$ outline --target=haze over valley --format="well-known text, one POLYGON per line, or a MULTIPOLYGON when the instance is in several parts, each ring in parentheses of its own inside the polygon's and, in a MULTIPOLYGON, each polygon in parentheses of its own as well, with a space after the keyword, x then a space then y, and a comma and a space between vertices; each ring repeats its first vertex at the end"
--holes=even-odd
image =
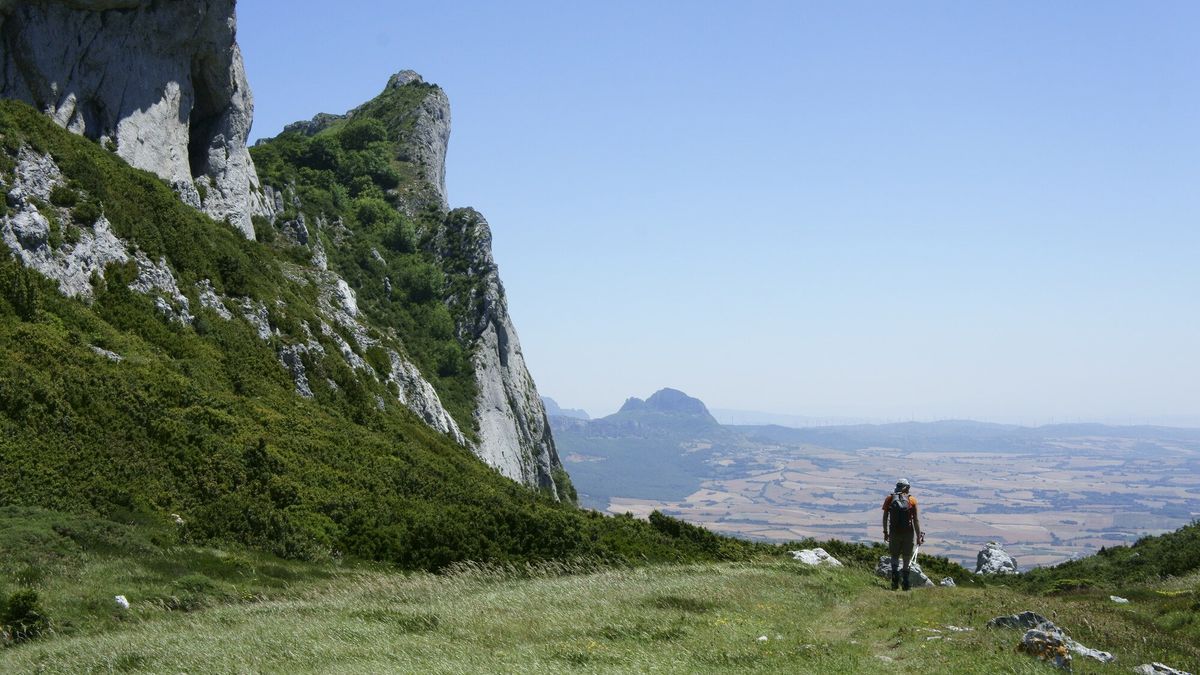
POLYGON ((1054 425, 1034 428, 963 421, 810 427, 720 425, 698 399, 667 388, 643 401, 634 398, 616 414, 592 421, 550 415, 559 451, 585 505, 609 512, 644 516, 656 509, 721 532, 757 539, 784 541, 808 537, 868 542, 880 540, 879 510, 883 497, 901 475, 912 480, 929 540, 922 550, 972 565, 977 551, 988 541, 1000 541, 1023 567, 1051 564, 1182 526, 1200 516, 1200 429, 1087 425, 1054 425))

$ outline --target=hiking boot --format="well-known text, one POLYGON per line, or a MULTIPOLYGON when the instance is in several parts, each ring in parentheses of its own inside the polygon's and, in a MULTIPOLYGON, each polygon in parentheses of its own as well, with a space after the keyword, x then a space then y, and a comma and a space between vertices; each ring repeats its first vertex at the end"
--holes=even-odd
POLYGON ((896 590, 900 587, 900 583, 899 571, 893 571, 891 577, 891 589, 896 590))
POLYGON ((911 589, 910 584, 909 569, 904 569, 903 579, 902 590, 907 591, 911 589))

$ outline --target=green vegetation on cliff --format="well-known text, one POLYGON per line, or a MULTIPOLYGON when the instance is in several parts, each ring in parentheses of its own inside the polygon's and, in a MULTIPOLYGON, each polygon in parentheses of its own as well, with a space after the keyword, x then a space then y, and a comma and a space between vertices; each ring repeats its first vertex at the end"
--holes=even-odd
MULTIPOLYGON (((257 144, 251 151, 262 181, 284 193, 284 210, 278 221, 293 221, 303 214, 310 237, 319 237, 331 267, 356 289, 359 307, 374 325, 394 328, 407 351, 439 393, 442 401, 468 436, 473 434, 476 387, 470 356, 471 344, 464 327, 471 322, 474 306, 456 299, 476 297, 481 270, 463 270, 433 250, 432 238, 449 219, 424 169, 415 159, 408 140, 422 103, 437 87, 417 81, 388 89, 356 110, 350 119, 338 119, 311 136, 293 130, 257 144)), ((307 250, 289 246, 261 223, 258 234, 280 249, 303 255, 307 250)))
MULTIPOLYGON (((8 184, 21 147, 52 156, 79 203, 96 203, 120 235, 152 258, 165 258, 196 316, 190 326, 160 312, 152 298, 128 289, 137 272, 133 264, 111 265, 93 284, 94 302, 66 298, 48 279, 0 254, 0 467, 0 504, 38 507, 129 522, 165 523, 172 512, 184 516, 188 541, 233 541, 292 558, 326 559, 340 555, 386 561, 406 568, 435 570, 462 560, 529 561, 591 557, 612 560, 684 560, 745 557, 755 546, 726 539, 718 551, 674 536, 644 522, 580 511, 509 481, 397 403, 382 383, 349 370, 329 336, 313 330, 326 355, 307 363, 315 397, 303 399, 277 357, 278 337, 262 341, 247 321, 223 319, 200 302, 195 282, 209 278, 220 294, 265 304, 272 327, 292 334, 317 316, 315 290, 287 277, 288 249, 242 239, 234 230, 182 204, 158 178, 132 168, 97 144, 66 132, 27 105, 0 101, 0 181, 8 184)), ((445 312, 439 300, 416 312, 445 312)))

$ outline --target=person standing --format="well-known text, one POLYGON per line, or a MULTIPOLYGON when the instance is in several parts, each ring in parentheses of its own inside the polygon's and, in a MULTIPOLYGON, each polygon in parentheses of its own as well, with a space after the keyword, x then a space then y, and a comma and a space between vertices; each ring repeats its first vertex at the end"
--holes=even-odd
POLYGON ((898 562, 903 561, 903 590, 910 590, 909 568, 915 552, 915 546, 925 542, 920 526, 916 499, 910 495, 910 482, 902 477, 896 484, 895 491, 886 498, 883 504, 883 518, 882 522, 884 541, 888 543, 891 567, 891 589, 901 588, 901 577, 898 562))

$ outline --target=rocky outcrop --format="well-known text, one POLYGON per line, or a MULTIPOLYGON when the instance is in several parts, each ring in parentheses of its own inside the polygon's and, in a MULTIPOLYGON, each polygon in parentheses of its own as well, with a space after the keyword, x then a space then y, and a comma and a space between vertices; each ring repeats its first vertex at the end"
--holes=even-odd
MULTIPOLYGON (((434 191, 433 199, 441 209, 447 209, 449 204, 445 184, 445 165, 451 126, 451 117, 449 99, 443 90, 438 87, 426 84, 421 75, 411 70, 404 70, 391 76, 384 91, 384 97, 393 90, 413 86, 419 88, 421 95, 420 102, 414 110, 408 113, 411 117, 410 123, 404 125, 396 142, 399 152, 397 160, 415 165, 424 181, 434 191)), ((312 136, 341 121, 353 118, 369 106, 377 105, 378 98, 343 114, 319 113, 309 120, 295 122, 284 126, 284 133, 296 133, 312 136)), ((415 208, 420 204, 411 204, 415 208)))
POLYGON ((820 566, 843 567, 842 563, 828 553, 822 548, 818 548, 789 551, 795 560, 811 566, 820 566))
POLYGON ((1061 635, 1056 632, 1037 629, 1028 629, 1018 644, 1018 650, 1040 659, 1057 668, 1070 671, 1072 667, 1072 657, 1061 635))
POLYGON ((467 318, 458 327, 462 338, 475 345, 473 363, 478 394, 474 411, 480 437, 474 451, 484 461, 509 478, 558 493, 554 473, 562 470, 544 407, 525 363, 517 335, 508 312, 506 298, 491 252, 491 232, 487 221, 474 209, 458 209, 451 213, 435 237, 434 250, 445 259, 454 261, 462 273, 477 282, 469 292, 451 299, 467 318))
POLYGON ((998 542, 989 542, 977 555, 977 561, 976 574, 1014 574, 1018 573, 1016 560, 1004 550, 998 542))
POLYGON ((26 101, 50 115, 61 126, 115 148, 116 152, 133 166, 154 172, 174 186, 184 200, 219 220, 226 219, 249 238, 254 236, 251 215, 267 212, 256 173, 245 143, 251 124, 253 104, 236 38, 234 0, 199 0, 195 2, 156 2, 152 0, 44 0, 0 3, 0 96, 26 101))
POLYGON ((988 628, 1022 629, 1026 631, 1018 647, 1023 651, 1041 657, 1069 670, 1072 653, 1104 663, 1111 663, 1117 658, 1111 653, 1090 648, 1071 638, 1064 629, 1059 627, 1042 615, 1031 611, 1027 611, 1012 615, 995 617, 986 624, 988 628))
MULTIPOLYGON (((445 181, 445 162, 450 132, 450 107, 448 97, 440 88, 432 88, 422 100, 412 127, 412 131, 405 140, 410 160, 425 168, 425 178, 433 186, 444 205, 448 205, 445 181)), ((423 82, 420 75, 409 69, 393 75, 387 86, 393 88, 423 82)))
POLYGON ((19 152, 10 187, 4 197, 11 213, 0 221, 0 237, 12 252, 28 267, 57 282, 60 290, 65 295, 89 300, 93 294, 92 277, 103 277, 105 265, 126 262, 130 257, 127 247, 113 232, 109 222, 102 214, 92 223, 78 228, 76 241, 55 243, 52 238, 51 224, 47 213, 60 222, 71 222, 71 211, 49 205, 51 191, 56 187, 65 186, 65 182, 58 167, 50 156, 23 147, 19 152))

